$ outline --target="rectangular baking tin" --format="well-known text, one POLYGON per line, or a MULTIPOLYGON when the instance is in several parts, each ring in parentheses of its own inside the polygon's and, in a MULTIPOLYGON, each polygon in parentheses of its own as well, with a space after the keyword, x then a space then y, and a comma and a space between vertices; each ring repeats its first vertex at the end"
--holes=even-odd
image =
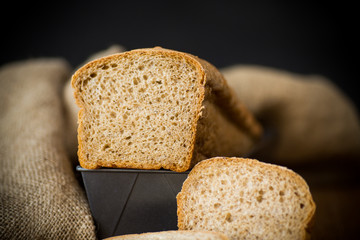
POLYGON ((112 236, 134 233, 150 232, 177 229, 177 209, 176 196, 181 190, 182 185, 189 172, 179 173, 167 170, 148 170, 126 169, 100 169, 90 170, 77 166, 76 170, 81 172, 92 215, 97 227, 97 237, 101 239, 112 236))

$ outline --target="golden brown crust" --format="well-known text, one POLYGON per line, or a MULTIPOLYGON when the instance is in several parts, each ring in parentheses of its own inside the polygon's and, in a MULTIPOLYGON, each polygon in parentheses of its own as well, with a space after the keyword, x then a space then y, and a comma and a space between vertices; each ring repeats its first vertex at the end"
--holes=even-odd
POLYGON ((223 113, 232 121, 243 130, 252 138, 256 141, 262 137, 263 130, 261 126, 253 116, 248 110, 245 105, 241 103, 237 97, 236 93, 230 88, 222 74, 218 70, 217 68, 210 63, 202 59, 197 58, 203 67, 205 71, 205 78, 206 83, 210 88, 214 98, 215 98, 215 104, 219 106, 223 113))

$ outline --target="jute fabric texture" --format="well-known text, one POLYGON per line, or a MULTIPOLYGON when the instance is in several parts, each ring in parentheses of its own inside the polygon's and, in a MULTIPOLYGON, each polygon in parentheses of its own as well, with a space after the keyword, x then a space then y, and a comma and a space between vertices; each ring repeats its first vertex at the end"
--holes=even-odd
POLYGON ((61 99, 61 90, 64 83, 69 77, 71 70, 67 63, 60 59, 36 59, 12 63, 1 67, 0 72, 0 223, 0 239, 95 239, 95 228, 84 192, 80 186, 74 174, 74 170, 66 152, 64 144, 64 128, 63 105, 61 99))

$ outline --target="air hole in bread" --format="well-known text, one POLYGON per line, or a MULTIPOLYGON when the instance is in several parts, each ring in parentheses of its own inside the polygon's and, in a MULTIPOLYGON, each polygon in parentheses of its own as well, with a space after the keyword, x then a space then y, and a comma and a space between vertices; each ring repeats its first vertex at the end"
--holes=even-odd
POLYGON ((227 213, 225 217, 225 219, 227 222, 231 222, 233 220, 231 219, 232 217, 231 213, 227 213))
POLYGON ((110 115, 112 118, 116 118, 116 112, 111 112, 110 115))
POLYGON ((140 80, 138 77, 135 77, 133 80, 134 85, 138 85, 140 80))
POLYGON ((82 86, 85 87, 86 87, 90 79, 91 78, 86 78, 83 82, 82 86))
POLYGON ((110 148, 110 144, 106 144, 103 146, 103 150, 106 150, 110 148))

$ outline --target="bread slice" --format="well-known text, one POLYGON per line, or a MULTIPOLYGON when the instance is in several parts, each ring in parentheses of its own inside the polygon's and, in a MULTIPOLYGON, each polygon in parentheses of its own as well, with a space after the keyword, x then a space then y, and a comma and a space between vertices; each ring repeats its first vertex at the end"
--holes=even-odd
POLYGON ((256 160, 239 158, 214 158, 198 163, 191 171, 184 183, 181 192, 177 195, 178 211, 178 226, 180 230, 205 230, 222 232, 232 239, 306 239, 315 211, 315 204, 306 182, 296 173, 284 167, 260 162, 256 160))
POLYGON ((145 240, 143 239, 150 240, 228 240, 227 236, 223 234, 218 232, 204 231, 177 231, 173 230, 175 231, 170 231, 154 232, 139 234, 131 234, 106 238, 106 240, 145 240))
POLYGON ((248 110, 236 99, 235 95, 217 69, 207 62, 189 54, 157 47, 148 49, 139 49, 98 59, 87 64, 78 70, 72 77, 72 85, 77 103, 80 108, 78 119, 78 154, 80 165, 85 168, 92 169, 103 167, 154 169, 164 168, 180 172, 186 171, 200 160, 216 156, 243 156, 249 152, 260 137, 262 133, 261 127, 248 110))

